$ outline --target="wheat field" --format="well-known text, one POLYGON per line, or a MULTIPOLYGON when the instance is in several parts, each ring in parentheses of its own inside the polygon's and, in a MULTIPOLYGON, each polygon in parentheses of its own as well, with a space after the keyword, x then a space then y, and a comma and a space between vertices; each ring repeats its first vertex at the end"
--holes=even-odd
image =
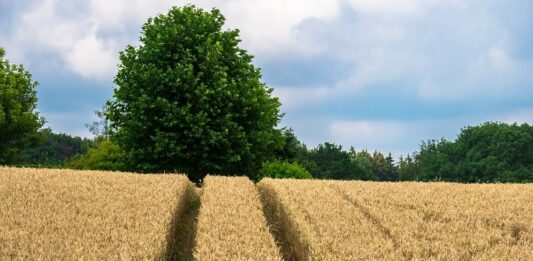
POLYGON ((282 260, 281 255, 267 226, 266 220, 263 213, 259 195, 254 185, 247 177, 226 177, 208 176, 205 180, 201 197, 201 205, 198 218, 198 224, 194 256, 196 260, 282 260))
POLYGON ((269 209, 275 228, 285 240, 285 252, 289 253, 286 259, 305 260, 313 260, 320 259, 324 260, 383 259, 389 259, 395 257, 395 246, 361 212, 355 211, 353 205, 345 201, 340 194, 332 188, 319 181, 307 181, 285 180, 264 179, 257 185, 269 209))
POLYGON ((175 257, 175 246, 185 247, 186 259, 203 260, 533 260, 533 184, 473 184, 404 182, 394 183, 351 181, 264 179, 255 185, 248 178, 208 176, 202 188, 194 188, 185 176, 157 174, 148 175, 108 172, 15 168, 0 167, 0 260, 168 260, 175 257))
POLYGON ((290 240, 284 247, 290 254, 290 259, 303 260, 318 259, 333 260, 362 259, 413 260, 533 260, 533 186, 529 184, 470 184, 438 183, 398 183, 327 181, 308 181, 263 179, 258 185, 264 200, 274 218, 273 225, 281 236, 290 240))
POLYGON ((175 224, 184 206, 186 191, 191 184, 184 175, 146 175, 90 171, 8 168, 0 167, 0 201, 2 205, 0 213, 0 259, 37 260, 123 260, 144 259, 161 260, 169 258, 172 249, 175 224))
POLYGON ((484 184, 468 184, 438 183, 429 185, 420 183, 401 183, 397 184, 364 182, 333 182, 340 194, 372 218, 390 234, 390 238, 401 248, 403 257, 419 259, 460 260, 471 259, 482 260, 507 258, 512 259, 533 260, 533 187, 528 185, 484 184))

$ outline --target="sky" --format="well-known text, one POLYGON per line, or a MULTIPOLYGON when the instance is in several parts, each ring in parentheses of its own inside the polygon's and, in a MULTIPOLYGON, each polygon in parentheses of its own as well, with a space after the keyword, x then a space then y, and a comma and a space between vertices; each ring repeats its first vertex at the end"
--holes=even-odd
POLYGON ((311 147, 327 141, 348 147, 389 152, 396 156, 416 151, 422 140, 443 138, 454 139, 463 127, 489 121, 533 124, 533 1, 525 0, 246 0, 191 1, 149 0, 0 0, 0 46, 6 50, 6 57, 12 63, 24 65, 38 83, 38 111, 46 118, 47 126, 58 132, 90 137, 86 124, 96 119, 94 112, 113 96, 113 80, 119 62, 118 55, 129 44, 138 46, 141 26, 150 17, 166 13, 171 7, 192 4, 205 9, 218 8, 226 18, 226 29, 240 29, 241 46, 254 56, 254 64, 262 70, 263 80, 282 101, 281 110, 285 115, 279 127, 292 127, 301 141, 311 147))

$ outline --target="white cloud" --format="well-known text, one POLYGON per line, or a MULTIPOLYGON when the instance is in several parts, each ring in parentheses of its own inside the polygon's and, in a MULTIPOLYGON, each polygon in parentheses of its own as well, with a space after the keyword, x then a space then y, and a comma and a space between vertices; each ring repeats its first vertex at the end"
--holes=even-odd
POLYGON ((422 14, 435 6, 444 7, 449 7, 467 9, 468 7, 468 1, 460 0, 349 0, 351 6, 357 11, 364 14, 371 15, 385 16, 390 18, 394 18, 400 16, 415 17, 422 14))
POLYGON ((300 106, 306 106, 314 103, 321 102, 328 98, 335 97, 338 93, 330 88, 326 87, 300 88, 295 87, 274 87, 273 96, 280 98, 282 104, 284 109, 287 109, 300 106))
POLYGON ((306 54, 313 54, 317 52, 317 46, 308 46, 305 42, 299 41, 295 28, 302 22, 307 19, 330 19, 336 17, 340 12, 340 4, 339 0, 294 0, 289 1, 283 0, 233 0, 220 2, 206 1, 198 1, 202 6, 211 8, 215 6, 219 8, 227 19, 227 27, 234 29, 237 28, 241 31, 244 47, 253 53, 258 55, 262 54, 277 55, 281 50, 290 49, 292 52, 306 54))
POLYGON ((55 132, 67 133, 71 135, 90 138, 94 137, 85 126, 87 118, 80 117, 79 112, 69 112, 61 113, 45 112, 41 112, 41 115, 45 117, 47 121, 44 127, 49 127, 55 132))
MULTIPOLYGON (((316 0, 312 1, 298 0, 291 1, 277 0, 237 0, 217 1, 199 0, 190 2, 206 9, 217 6, 227 18, 227 27, 240 29, 244 48, 263 60, 285 59, 288 54, 292 60, 304 56, 329 55, 350 67, 351 74, 332 86, 322 86, 338 93, 345 92, 349 89, 359 89, 383 83, 397 82, 407 79, 418 81, 419 96, 426 100, 445 99, 464 99, 478 94, 489 78, 501 86, 515 83, 517 79, 533 80, 528 71, 533 68, 532 64, 518 63, 508 53, 509 45, 500 43, 513 40, 506 39, 505 28, 499 25, 489 12, 470 8, 476 1, 444 0, 316 0), (354 10, 340 10, 349 5, 354 10), (513 73, 521 71, 519 75, 513 73)), ((28 50, 47 50, 59 54, 65 67, 84 77, 109 82, 115 73, 119 53, 127 43, 137 43, 138 32, 131 32, 133 28, 139 28, 148 17, 167 12, 172 5, 184 5, 190 1, 142 0, 90 0, 79 3, 67 13, 61 9, 64 4, 73 4, 64 0, 42 0, 32 6, 15 25, 15 36, 7 43, 10 55, 25 63, 24 57, 28 50)))
POLYGON ((529 125, 533 125, 533 108, 526 108, 524 109, 518 110, 513 112, 507 113, 497 117, 495 120, 496 120, 510 124, 514 124, 515 123, 519 124, 528 123, 529 125))
POLYGON ((174 5, 180 4, 174 1, 162 0, 115 0, 111 1, 107 0, 90 0, 88 3, 88 17, 93 22, 102 30, 124 30, 130 24, 140 25, 145 22, 147 18, 155 16, 161 13, 165 13, 174 5))
POLYGON ((350 3, 353 8, 358 11, 373 14, 399 15, 413 15, 421 11, 421 1, 417 0, 396 0, 392 1, 388 0, 350 0, 350 3))
POLYGON ((83 12, 78 16, 74 16, 64 17, 60 15, 58 9, 61 4, 60 0, 43 0, 32 9, 23 15, 21 23, 17 25, 14 38, 12 41, 18 43, 17 47, 25 51, 18 50, 14 52, 23 55, 22 60, 24 60, 25 52, 38 50, 41 51, 50 51, 58 54, 62 60, 66 68, 86 78, 101 80, 110 80, 115 71, 118 55, 116 48, 116 44, 112 39, 106 40, 97 36, 98 29, 83 12))
POLYGON ((390 1, 376 0, 354 0, 350 2, 356 13, 354 20, 343 17, 330 23, 307 28, 305 34, 314 36, 309 39, 317 46, 327 46, 325 53, 346 64, 351 71, 349 75, 330 87, 331 91, 345 92, 349 89, 360 90, 366 88, 394 88, 417 89, 415 93, 421 99, 432 102, 448 102, 468 100, 478 97, 504 97, 511 98, 517 95, 528 85, 533 84, 533 76, 527 72, 533 70, 533 63, 521 61, 511 55, 512 40, 507 28, 499 22, 497 13, 481 8, 473 9, 469 6, 478 6, 475 1, 409 0, 390 1))
POLYGON ((343 120, 334 120, 329 125, 330 140, 346 147, 353 146, 358 150, 365 149, 370 151, 377 150, 384 152, 392 152, 396 158, 401 154, 405 154, 414 152, 422 140, 445 137, 448 138, 453 138, 462 126, 457 126, 454 124, 448 124, 454 120, 416 121, 412 122, 406 121, 384 121, 362 120, 349 121, 343 120))
MULTIPOLYGON (((184 1, 175 2, 164 0, 91 0, 77 4, 78 10, 72 9, 76 14, 61 12, 66 0, 42 0, 33 5, 22 17, 21 21, 16 25, 14 37, 6 44, 18 50, 10 50, 11 56, 16 56, 17 60, 26 63, 25 58, 27 50, 37 49, 50 51, 59 54, 66 68, 84 77, 104 81, 110 81, 115 72, 119 52, 129 43, 137 43, 138 34, 127 31, 133 28, 140 28, 147 18, 166 12, 174 5, 183 5, 190 2, 184 1)), ((277 54, 280 50, 290 48, 299 53, 314 53, 316 48, 299 42, 293 31, 296 26, 303 21, 310 18, 325 19, 336 16, 339 12, 339 0, 290 1, 278 0, 271 1, 249 0, 236 0, 215 2, 200 0, 191 2, 207 9, 217 6, 227 18, 227 27, 240 29, 244 47, 248 49, 254 54, 277 54)))
POLYGON ((464 70, 446 70, 438 74, 433 73, 423 77, 418 89, 418 93, 421 98, 431 101, 462 100, 468 100, 474 97, 482 98, 489 96, 502 98, 509 97, 518 97, 522 94, 519 92, 527 86, 533 85, 533 76, 529 73, 533 68, 533 62, 521 61, 508 55, 508 47, 500 42, 481 51, 478 56, 471 59, 465 59, 459 66, 464 70))
POLYGON ((460 132, 461 128, 468 126, 475 126, 487 121, 497 121, 511 124, 515 123, 520 124, 524 123, 533 124, 533 108, 526 108, 503 113, 499 113, 480 116, 462 116, 450 118, 440 118, 428 120, 403 121, 397 120, 333 120, 328 123, 329 140, 347 147, 354 145, 358 150, 367 149, 371 151, 376 149, 383 152, 391 152, 397 157, 401 154, 405 155, 417 151, 421 141, 444 138, 451 140, 455 139, 460 132))
POLYGON ((96 38, 94 34, 75 42, 74 46, 65 53, 65 59, 70 68, 75 72, 87 78, 96 77, 104 77, 108 79, 110 78, 115 70, 117 62, 115 52, 113 52, 113 48, 107 47, 102 40, 96 38))

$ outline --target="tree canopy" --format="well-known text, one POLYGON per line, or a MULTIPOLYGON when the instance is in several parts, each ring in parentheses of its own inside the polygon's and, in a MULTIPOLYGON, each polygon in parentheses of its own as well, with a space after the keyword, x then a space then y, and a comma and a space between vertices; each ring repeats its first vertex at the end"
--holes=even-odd
POLYGON ((190 179, 197 182, 209 173, 253 176, 264 162, 274 157, 273 152, 283 144, 280 132, 275 127, 280 120, 278 99, 271 96, 272 90, 262 83, 259 69, 252 64, 252 56, 238 46, 240 41, 238 30, 223 30, 225 19, 216 8, 207 12, 193 6, 173 7, 168 13, 149 19, 142 28, 139 47, 128 46, 120 55, 119 71, 115 79, 114 99, 109 102, 107 116, 111 123, 111 137, 125 153, 127 169, 143 172, 168 172, 179 171, 188 173, 190 179))
POLYGON ((22 150, 34 144, 38 141, 38 137, 37 130, 45 123, 36 111, 37 98, 36 91, 37 82, 32 80, 30 73, 24 69, 22 65, 18 65, 10 64, 8 60, 4 59, 5 51, 0 47, 0 149, 0 164, 12 164, 20 162, 22 150))
MULTIPOLYGON (((356 160, 355 155, 352 154, 342 149, 342 146, 327 142, 323 144, 319 144, 317 148, 309 150, 306 155, 301 164, 307 168, 314 178, 327 179, 350 180, 354 179, 369 180, 375 179, 375 177, 368 169, 369 166, 360 161, 356 160)), ((367 160, 366 163, 370 163, 367 160)))
POLYGON ((86 153, 90 147, 95 146, 95 141, 91 140, 91 139, 72 136, 62 133, 53 133, 50 128, 45 128, 38 131, 40 142, 34 147, 26 148, 22 151, 21 164, 30 166, 62 167, 67 162, 79 155, 86 153))
POLYGON ((461 182, 533 182, 533 126, 526 124, 518 125, 492 122, 488 122, 477 126, 470 126, 463 128, 455 141, 442 140, 430 140, 421 144, 419 152, 414 154, 413 158, 409 157, 405 160, 400 161, 400 173, 403 180, 437 180, 461 182))

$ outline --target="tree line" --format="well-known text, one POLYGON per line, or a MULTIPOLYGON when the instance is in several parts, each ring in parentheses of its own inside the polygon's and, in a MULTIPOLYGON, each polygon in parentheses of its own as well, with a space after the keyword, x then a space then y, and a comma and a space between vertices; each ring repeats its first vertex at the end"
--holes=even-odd
POLYGON ((357 151, 352 147, 345 151, 342 146, 326 142, 315 148, 309 149, 299 141, 291 130, 285 131, 284 136, 286 141, 284 149, 279 154, 279 159, 297 163, 307 169, 315 178, 349 180, 398 181, 440 181, 470 183, 481 182, 533 182, 533 126, 525 123, 521 125, 492 122, 487 122, 476 126, 468 126, 462 129, 457 138, 452 141, 444 139, 423 141, 419 146, 419 150, 410 154, 400 156, 397 161, 389 153, 385 154, 376 150, 371 153, 366 150, 357 151))
MULTIPOLYGON (((480 125, 463 128, 456 140, 450 141, 445 139, 424 141, 416 152, 394 159, 391 154, 378 151, 369 152, 365 150, 356 151, 352 146, 346 150, 340 145, 328 142, 319 145, 315 148, 309 148, 298 139, 292 129, 282 129, 283 146, 274 152, 274 160, 265 163, 255 176, 249 176, 256 180, 266 176, 277 177, 329 179, 344 180, 395 181, 442 181, 467 183, 480 182, 533 182, 533 125, 521 124, 523 125, 488 122, 480 125)), ((116 144, 104 138, 100 129, 100 135, 93 139, 75 137, 62 133, 54 133, 48 127, 38 131, 38 145, 22 149, 19 159, 11 164, 23 166, 105 170, 125 170, 122 151, 116 144)))
POLYGON ((207 12, 190 5, 173 8, 167 13, 149 19, 143 26, 139 46, 129 46, 121 53, 113 97, 97 115, 101 120, 88 126, 97 138, 87 139, 54 133, 49 129, 42 129, 45 121, 36 110, 36 82, 31 79, 31 74, 20 65, 13 65, 3 58, 4 50, 0 48, 0 164, 132 171, 141 173, 172 172, 187 173, 191 180, 199 184, 207 174, 246 175, 256 180, 266 176, 323 179, 397 181, 411 180, 428 181, 437 180, 461 182, 533 182, 533 137, 532 126, 489 122, 478 126, 464 128, 455 141, 431 140, 422 143, 418 152, 402 157, 396 162, 390 153, 360 151, 327 142, 310 149, 299 141, 292 130, 276 128, 282 117, 279 99, 272 96, 272 89, 262 82, 260 69, 253 64, 253 56, 239 46, 239 30, 224 30, 225 19, 217 8, 207 12))

